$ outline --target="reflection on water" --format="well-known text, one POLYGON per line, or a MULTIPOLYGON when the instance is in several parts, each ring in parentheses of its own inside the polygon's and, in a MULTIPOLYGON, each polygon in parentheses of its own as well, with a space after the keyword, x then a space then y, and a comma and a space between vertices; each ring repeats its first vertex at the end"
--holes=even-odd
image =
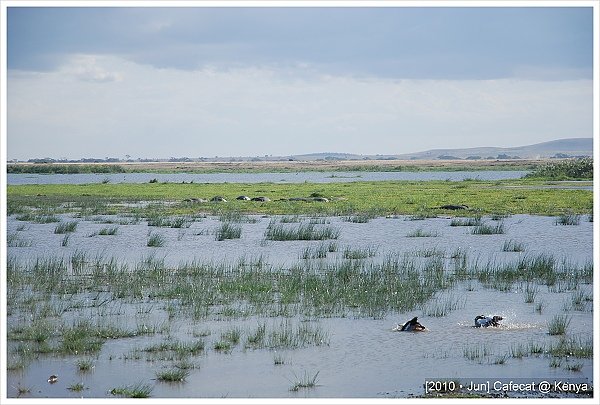
MULTIPOLYGON (((167 336, 159 334, 107 341, 94 361, 94 369, 86 373, 78 372, 75 362, 79 357, 40 357, 22 371, 11 371, 8 375, 8 397, 15 397, 19 386, 33 387, 28 395, 35 397, 110 397, 109 391, 116 386, 141 382, 151 384, 153 397, 285 397, 366 397, 405 397, 422 394, 425 380, 484 378, 546 378, 552 380, 564 378, 593 378, 592 359, 564 358, 558 367, 551 367, 552 358, 547 353, 516 355, 533 344, 548 347, 559 342, 561 337, 548 335, 548 323, 557 313, 570 316, 568 336, 589 340, 593 334, 591 304, 579 311, 570 307, 574 291, 558 292, 539 284, 534 303, 525 303, 523 283, 516 283, 505 291, 485 287, 475 280, 458 283, 447 291, 441 291, 425 306, 406 313, 387 313, 377 319, 346 317, 321 318, 294 316, 288 319, 294 325, 312 325, 326 331, 329 344, 295 349, 252 349, 240 344, 226 354, 212 350, 222 333, 237 327, 245 337, 263 322, 269 331, 277 328, 285 318, 269 317, 208 318, 195 321, 182 314, 169 314, 167 303, 148 298, 141 308, 124 302, 105 308, 63 313, 64 318, 85 315, 100 323, 116 320, 169 324, 169 337, 188 342, 201 334, 206 343, 205 353, 191 358, 195 365, 184 383, 170 384, 156 381, 156 373, 174 365, 174 361, 135 355, 137 349, 165 341, 167 336), (435 300, 453 299, 461 303, 442 317, 427 316, 426 306, 435 300), (393 332, 393 327, 408 320, 416 315, 428 331, 420 333, 393 332), (503 316, 499 328, 473 328, 474 318, 478 314, 503 316), (293 392, 289 389, 300 377, 318 373, 317 386, 293 392), (81 381, 87 389, 79 393, 69 391, 68 386, 81 381), (51 385, 45 381, 51 373, 59 375, 59 382, 51 385), (579 364, 579 371, 569 371, 567 366, 579 364), (536 310, 536 304, 543 304, 541 311, 536 310), (275 364, 276 357, 284 364, 275 364)), ((262 256, 272 265, 287 268, 298 262, 324 260, 301 258, 307 246, 317 247, 320 241, 264 241, 264 233, 271 219, 257 216, 242 224, 241 239, 216 241, 214 233, 220 223, 217 217, 200 218, 185 229, 149 227, 146 222, 130 225, 118 225, 117 235, 103 236, 97 234, 106 224, 81 219, 66 248, 61 245, 64 235, 53 234, 56 224, 24 224, 13 217, 8 218, 8 235, 16 235, 29 243, 9 247, 8 255, 24 262, 43 256, 55 255, 69 257, 77 251, 85 251, 89 256, 100 255, 133 264, 150 255, 161 256, 170 267, 194 260, 234 261, 243 256, 253 257, 262 256), (166 241, 164 248, 146 247, 149 231, 162 234, 166 241)), ((547 254, 578 267, 592 260, 592 223, 584 221, 575 226, 557 226, 553 217, 516 215, 503 220, 505 233, 497 235, 472 235, 468 226, 450 226, 451 219, 439 218, 416 221, 403 217, 374 219, 365 224, 345 222, 340 218, 327 218, 328 225, 340 229, 337 251, 328 254, 325 260, 331 262, 343 260, 344 248, 374 248, 375 256, 365 260, 380 261, 389 254, 442 255, 447 262, 458 248, 479 264, 510 262, 527 255, 547 254), (506 240, 516 241, 524 247, 524 252, 504 252, 503 245, 506 240), (437 235, 433 237, 408 237, 418 229, 437 235)), ((8 326, 22 320, 17 310, 8 315, 8 326)), ((580 283, 579 290, 591 298, 592 285, 580 283)), ((14 349, 17 343, 10 341, 8 349, 14 349)))
POLYGON ((320 183, 397 180, 420 181, 442 180, 457 181, 468 179, 491 180, 515 179, 523 177, 528 171, 477 171, 401 172, 378 172, 358 171, 356 172, 305 172, 283 173, 209 173, 201 174, 179 173, 131 173, 109 174, 7 174, 7 183, 11 185, 28 184, 81 184, 106 182, 113 183, 147 183, 151 180, 156 179, 160 182, 166 182, 179 183, 183 182, 206 183, 264 183, 300 183, 307 182, 320 183))

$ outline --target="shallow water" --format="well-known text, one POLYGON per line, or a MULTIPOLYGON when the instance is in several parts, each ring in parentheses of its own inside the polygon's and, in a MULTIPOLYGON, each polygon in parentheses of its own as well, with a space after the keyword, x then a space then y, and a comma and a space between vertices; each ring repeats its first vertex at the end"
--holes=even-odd
POLYGON ((7 174, 7 181, 8 185, 33 184, 80 184, 108 182, 113 183, 147 183, 153 179, 163 182, 179 183, 183 182, 206 183, 264 183, 301 183, 306 182, 319 183, 397 180, 422 181, 440 180, 459 181, 467 179, 492 180, 514 179, 523 177, 528 171, 463 171, 405 172, 372 172, 366 171, 344 172, 309 172, 275 173, 208 173, 202 174, 180 173, 135 173, 99 174, 7 174))
MULTIPOLYGON (((152 386, 152 397, 241 397, 362 397, 366 398, 405 397, 422 394, 425 380, 487 378, 546 378, 550 379, 577 378, 593 380, 592 359, 564 359, 561 367, 549 367, 550 357, 544 354, 513 358, 510 349, 520 345, 557 343, 560 338, 548 335, 548 322, 557 314, 567 314, 571 319, 568 335, 588 339, 593 335, 591 304, 579 311, 566 308, 572 297, 573 291, 555 292, 541 284, 535 302, 544 302, 543 312, 537 312, 533 303, 525 303, 521 284, 516 283, 507 291, 486 288, 476 281, 458 282, 451 290, 438 292, 434 298, 460 300, 462 305, 442 317, 426 316, 424 307, 405 313, 387 313, 378 319, 350 316, 313 319, 297 316, 288 319, 290 323, 318 326, 328 334, 328 345, 283 350, 245 349, 241 343, 226 354, 211 349, 222 333, 235 326, 248 335, 259 322, 275 329, 286 319, 278 317, 209 318, 195 321, 183 315, 170 318, 163 303, 149 300, 142 307, 124 302, 105 309, 105 313, 90 308, 65 312, 64 317, 90 316, 102 322, 137 323, 141 322, 169 324, 169 337, 183 341, 194 340, 194 332, 207 331, 205 352, 190 359, 195 365, 184 383, 164 383, 156 380, 156 373, 172 365, 171 361, 132 355, 134 349, 163 341, 168 337, 163 334, 108 340, 94 359, 94 368, 88 373, 79 372, 75 363, 79 356, 40 357, 23 370, 8 372, 8 397, 18 396, 17 387, 30 387, 29 397, 111 397, 109 391, 114 387, 142 382, 152 386), (392 332, 393 327, 417 315, 428 330, 422 333, 392 332), (472 328, 473 318, 480 314, 504 316, 499 328, 472 328), (290 387, 305 375, 312 376, 318 372, 316 387, 290 391, 290 387), (486 355, 474 360, 466 359, 465 350, 486 347, 486 355), (87 389, 72 393, 67 387, 81 381, 87 389), (568 371, 564 365, 581 363, 580 372, 568 371), (45 381, 51 373, 59 376, 59 382, 51 385, 45 381), (276 355, 284 360, 282 365, 274 365, 276 355), (493 363, 504 356, 504 364, 493 363)), ((145 221, 132 225, 118 225, 118 234, 111 236, 89 236, 103 228, 116 225, 80 220, 66 247, 61 246, 64 235, 53 234, 56 224, 23 223, 12 216, 8 218, 8 235, 15 234, 31 246, 8 248, 8 255, 22 262, 45 256, 69 256, 78 251, 111 257, 133 265, 149 255, 164 258, 166 263, 173 266, 194 260, 234 261, 241 257, 262 257, 274 266, 286 268, 304 260, 300 258, 306 246, 317 247, 320 241, 264 241, 264 232, 272 218, 252 216, 253 222, 242 224, 241 239, 216 241, 214 231, 220 223, 217 217, 202 218, 181 229, 149 227, 145 221), (146 247, 149 232, 161 233, 167 240, 165 248, 146 247)), ((340 229, 337 252, 328 254, 326 261, 340 261, 346 246, 357 248, 373 247, 378 252, 371 260, 378 263, 388 254, 414 254, 434 249, 443 252, 446 261, 458 247, 479 264, 511 262, 523 255, 548 254, 579 266, 592 261, 592 223, 584 221, 575 226, 559 226, 552 217, 517 215, 502 219, 506 233, 497 235, 472 235, 470 227, 450 226, 451 219, 441 218, 413 221, 406 217, 372 219, 367 223, 348 223, 341 218, 320 218, 327 222, 316 227, 332 226, 340 229), (501 251, 506 239, 523 243, 526 251, 519 253, 501 251), (407 236, 418 229, 438 236, 414 237, 407 236)), ((17 311, 8 316, 9 328, 22 318, 17 311)), ((586 294, 592 295, 592 284, 579 284, 578 288, 586 294)), ((498 224, 490 218, 483 218, 485 223, 498 224)), ((17 343, 9 341, 9 351, 17 343)), ((311 219, 300 217, 304 224, 311 219)), ((297 223, 284 224, 293 228, 297 223)))

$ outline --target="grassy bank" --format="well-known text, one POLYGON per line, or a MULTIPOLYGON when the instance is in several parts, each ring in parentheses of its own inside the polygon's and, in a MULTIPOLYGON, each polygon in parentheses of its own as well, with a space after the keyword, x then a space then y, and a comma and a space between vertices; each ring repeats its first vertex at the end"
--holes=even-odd
POLYGON ((367 215, 414 215, 418 218, 443 214, 477 215, 486 214, 521 214, 560 215, 567 211, 575 213, 588 214, 593 210, 593 194, 591 190, 544 188, 548 183, 542 181, 524 180, 490 181, 466 180, 461 182, 439 181, 417 182, 403 181, 359 182, 316 184, 311 183, 285 184, 262 183, 256 184, 221 183, 217 184, 190 184, 168 183, 134 184, 37 185, 7 186, 8 214, 25 214, 31 212, 31 208, 46 209, 54 212, 64 210, 80 210, 84 213, 99 214, 138 213, 142 215, 157 211, 162 215, 188 215, 202 212, 215 213, 233 211, 262 214, 367 215), (236 201, 238 195, 265 196, 271 198, 269 202, 236 201), (201 203, 183 200, 198 198, 208 199, 218 195, 224 197, 228 202, 211 202, 201 203), (466 205, 469 209, 456 211, 438 208, 446 204, 466 205), (172 204, 127 205, 142 201, 159 202, 168 201, 172 204), (315 197, 324 197, 330 201, 313 201, 315 197), (287 199, 299 197, 307 200, 291 201, 287 199))
POLYGON ((7 164, 7 172, 15 174, 64 174, 87 173, 228 173, 296 172, 319 171, 335 172, 342 171, 401 172, 444 171, 528 170, 533 170, 546 163, 549 159, 529 160, 524 159, 504 160, 488 160, 335 160, 293 161, 237 161, 217 162, 122 162, 118 164, 98 163, 15 163, 7 164))

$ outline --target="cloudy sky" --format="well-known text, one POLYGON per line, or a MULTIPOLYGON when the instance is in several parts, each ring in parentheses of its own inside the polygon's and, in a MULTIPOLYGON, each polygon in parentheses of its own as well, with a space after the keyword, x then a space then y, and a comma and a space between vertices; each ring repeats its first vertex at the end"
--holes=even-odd
POLYGON ((364 154, 399 154, 435 148, 490 146, 517 146, 563 138, 592 137, 593 115, 593 13, 590 7, 525 8, 404 8, 152 8, 61 8, 39 7, 7 7, 7 62, 7 129, 8 159, 105 157, 160 158, 176 157, 284 155, 317 152, 342 152, 364 154))

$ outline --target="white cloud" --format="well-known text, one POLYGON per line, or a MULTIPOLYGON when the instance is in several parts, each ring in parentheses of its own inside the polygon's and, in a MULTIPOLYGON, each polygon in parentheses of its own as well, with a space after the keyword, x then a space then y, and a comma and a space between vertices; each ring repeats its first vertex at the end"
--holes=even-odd
POLYGON ((327 151, 362 153, 403 153, 440 147, 514 146, 567 137, 592 137, 592 82, 588 80, 559 81, 495 80, 399 80, 322 75, 302 67, 284 68, 261 67, 221 70, 213 68, 191 71, 162 69, 136 64, 113 56, 75 55, 59 71, 37 74, 9 71, 8 102, 8 157, 21 159, 44 156, 80 158, 130 155, 135 157, 272 155, 327 151))
POLYGON ((122 80, 122 76, 119 72, 113 71, 109 71, 95 55, 77 55, 72 57, 69 64, 63 67, 62 73, 71 74, 83 81, 95 82, 100 83, 118 81, 122 80))

